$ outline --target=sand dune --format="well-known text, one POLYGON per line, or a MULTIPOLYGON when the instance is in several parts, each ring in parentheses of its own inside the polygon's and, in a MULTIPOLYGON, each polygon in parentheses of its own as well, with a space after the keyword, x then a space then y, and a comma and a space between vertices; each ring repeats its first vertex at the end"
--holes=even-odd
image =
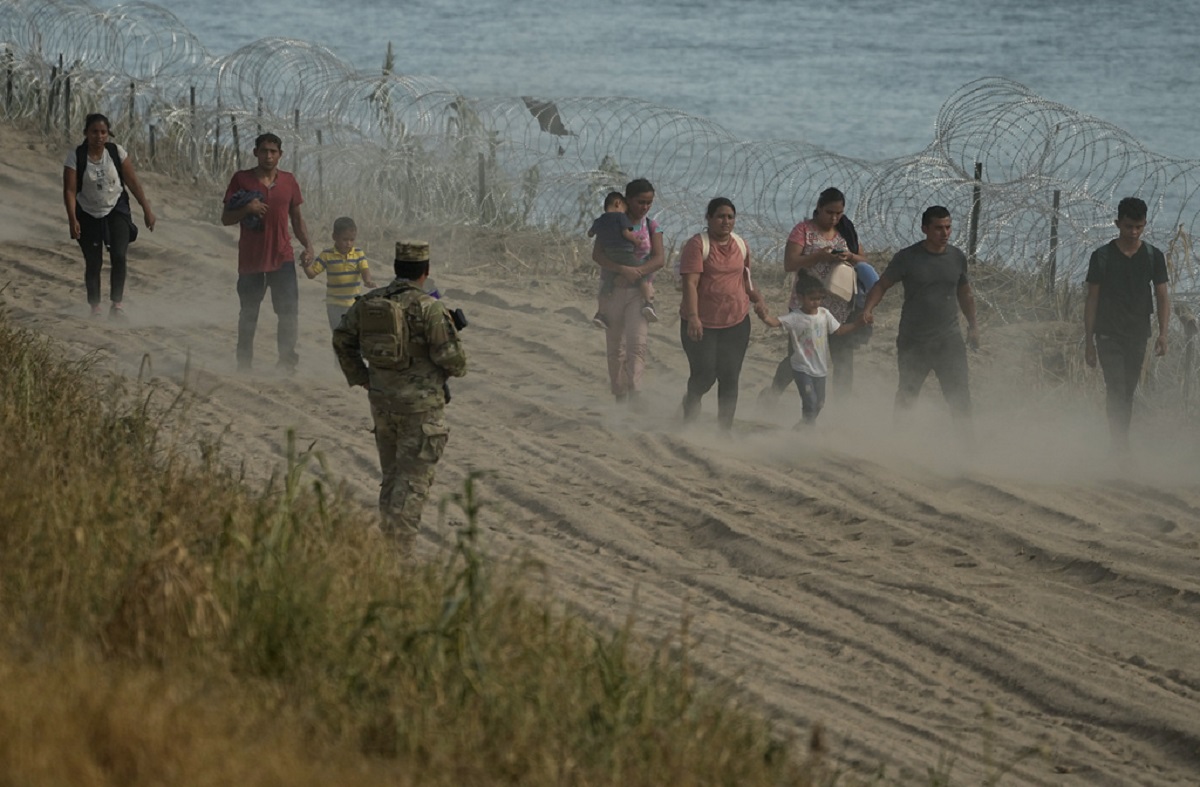
MULTIPOLYGON (((1021 758, 1004 783, 1040 785, 1161 785, 1200 783, 1200 440, 1195 426, 1154 413, 1138 417, 1135 468, 1109 464, 1098 385, 1076 394, 1040 388, 1022 363, 1028 326, 985 326, 985 350, 972 360, 979 441, 974 453, 957 449, 936 391, 926 391, 912 427, 896 432, 891 422, 893 319, 860 356, 856 396, 831 404, 814 433, 798 434, 799 399, 790 391, 773 410, 760 410, 755 397, 782 350, 781 337, 755 326, 734 440, 716 434, 714 391, 700 424, 684 430, 676 414, 686 374, 670 287, 662 294, 664 321, 653 327, 645 411, 620 410, 606 393, 602 335, 587 322, 594 302, 579 282, 488 275, 484 260, 456 260, 435 271, 447 298, 469 313, 470 374, 452 383, 451 438, 434 493, 454 491, 472 468, 493 472, 484 483, 486 533, 495 554, 528 553, 542 562, 551 592, 600 621, 621 622, 634 607, 648 634, 678 631, 685 615, 701 669, 735 681, 787 731, 824 723, 837 756, 849 763, 886 765, 888 773, 922 774, 942 756, 954 756, 956 782, 974 783, 1021 758)), ((0 226, 0 288, 15 320, 152 387, 164 405, 186 386, 188 415, 255 479, 278 468, 289 427, 303 446, 313 445, 369 505, 379 477, 364 392, 346 388, 331 358, 320 283, 302 282, 302 372, 293 380, 272 375, 274 318, 265 304, 258 345, 260 375, 235 375, 235 233, 213 223, 221 194, 146 176, 161 224, 132 247, 127 323, 89 319, 83 292, 81 255, 67 234, 60 194, 61 152, 10 131, 0 158, 0 188, 8 216, 0 226)), ((420 548, 432 552, 449 541, 430 505, 420 548)))

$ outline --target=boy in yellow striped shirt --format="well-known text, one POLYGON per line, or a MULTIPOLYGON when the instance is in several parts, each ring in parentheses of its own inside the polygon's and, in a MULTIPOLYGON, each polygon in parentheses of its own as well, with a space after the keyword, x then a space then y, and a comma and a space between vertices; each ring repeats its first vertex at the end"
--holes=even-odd
POLYGON ((349 310, 360 291, 360 282, 370 288, 377 287, 370 275, 369 266, 364 253, 356 247, 357 228, 353 218, 342 217, 335 220, 332 235, 334 246, 323 251, 314 262, 302 267, 307 277, 311 280, 323 272, 327 273, 327 292, 326 299, 327 313, 331 329, 336 329, 345 313, 349 310))

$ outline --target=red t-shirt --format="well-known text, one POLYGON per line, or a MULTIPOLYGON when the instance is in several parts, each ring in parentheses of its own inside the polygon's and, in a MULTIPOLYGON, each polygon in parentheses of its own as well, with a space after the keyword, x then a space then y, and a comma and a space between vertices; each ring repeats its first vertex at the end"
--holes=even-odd
POLYGON ((685 243, 681 251, 680 274, 699 273, 698 292, 698 313, 702 327, 716 329, 731 327, 743 321, 749 313, 750 305, 744 282, 745 272, 750 266, 737 243, 731 239, 723 244, 711 243, 708 260, 703 258, 701 236, 695 235, 685 243))
POLYGON ((289 232, 290 214, 292 207, 301 205, 303 201, 298 183, 291 173, 279 170, 273 184, 268 187, 259 180, 254 169, 237 171, 233 176, 224 197, 225 205, 239 191, 264 193, 268 211, 263 218, 261 230, 241 226, 238 248, 238 275, 268 272, 280 269, 284 264, 294 262, 295 257, 289 232))

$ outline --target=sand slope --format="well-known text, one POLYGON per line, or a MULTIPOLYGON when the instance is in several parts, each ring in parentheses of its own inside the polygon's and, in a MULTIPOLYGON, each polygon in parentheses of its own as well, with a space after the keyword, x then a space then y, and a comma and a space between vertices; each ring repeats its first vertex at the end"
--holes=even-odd
MULTIPOLYGON (((645 411, 619 410, 606 393, 602 334, 589 324, 592 298, 573 282, 487 275, 484 259, 436 271, 447 297, 469 313, 470 375, 453 383, 452 435, 434 493, 454 491, 471 468, 493 471, 484 488, 488 537, 497 555, 526 552, 544 562, 549 591, 602 621, 621 622, 634 605, 647 633, 677 632, 686 614, 702 669, 734 680, 788 731, 824 722, 838 757, 864 766, 883 762, 889 774, 921 775, 942 756, 953 756, 956 783, 976 783, 1036 747, 1003 783, 1045 785, 1196 784, 1200 778, 1200 454, 1195 426, 1148 417, 1138 421, 1138 467, 1124 472, 1103 460, 1106 441, 1097 387, 1072 398, 1038 388, 1019 366, 1024 328, 991 326, 973 366, 979 448, 971 457, 957 450, 936 391, 927 391, 912 427, 897 433, 891 425, 893 319, 860 356, 856 396, 830 406, 814 434, 792 432, 799 399, 790 391, 774 411, 759 410, 755 397, 782 350, 782 339, 757 324, 745 371, 735 440, 716 435, 712 392, 700 425, 684 430, 676 415, 686 373, 669 284, 662 295, 664 321, 653 327, 645 411)), ((132 248, 127 324, 87 318, 79 250, 68 238, 60 196, 61 152, 10 131, 1 156, 0 295, 15 319, 154 387, 165 404, 186 383, 190 416, 256 479, 278 468, 289 427, 303 448, 313 444, 369 505, 376 490, 377 468, 364 392, 345 388, 330 356, 320 283, 302 282, 302 368, 295 380, 273 376, 274 317, 265 305, 258 342, 259 375, 233 373, 236 316, 234 232, 213 223, 221 193, 146 177, 161 224, 132 248)), ((421 548, 431 552, 448 542, 431 504, 421 548)))

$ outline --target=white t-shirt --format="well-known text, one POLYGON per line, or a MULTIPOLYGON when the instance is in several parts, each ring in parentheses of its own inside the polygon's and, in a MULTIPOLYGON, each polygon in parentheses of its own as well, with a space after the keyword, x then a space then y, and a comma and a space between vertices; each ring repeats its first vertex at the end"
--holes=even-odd
MULTIPOLYGON (((99 162, 92 161, 90 156, 86 156, 86 166, 81 187, 77 190, 76 201, 81 210, 94 218, 104 218, 114 209, 123 190, 117 169, 117 163, 113 162, 106 146, 99 162)), ((64 167, 73 171, 76 169, 76 149, 71 147, 64 160, 64 167)), ((127 152, 122 146, 116 145, 121 161, 127 160, 127 152)))
POLYGON ((841 325, 825 307, 819 307, 816 315, 810 315, 798 310, 794 310, 778 318, 791 337, 794 350, 790 358, 792 370, 805 373, 813 377, 824 377, 828 376, 829 360, 828 336, 839 329, 841 325))

